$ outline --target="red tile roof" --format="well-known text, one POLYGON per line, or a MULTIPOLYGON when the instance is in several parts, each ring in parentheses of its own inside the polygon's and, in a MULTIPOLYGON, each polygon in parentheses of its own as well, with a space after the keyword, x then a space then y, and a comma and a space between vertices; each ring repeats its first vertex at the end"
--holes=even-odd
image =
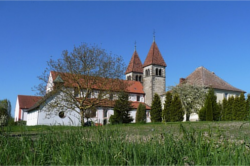
MULTIPOLYGON (((113 108, 115 104, 115 100, 101 99, 103 100, 100 100, 98 104, 95 106, 104 107, 109 107, 113 108)), ((142 102, 135 101, 131 101, 131 105, 133 109, 137 109, 140 103, 146 106, 146 110, 151 110, 151 107, 146 104, 142 102)), ((93 103, 94 100, 98 101, 98 99, 93 98, 91 99, 86 100, 83 102, 87 105, 93 103)))
POLYGON ((151 110, 151 107, 144 103, 140 102, 135 101, 137 102, 132 102, 132 107, 135 109, 137 109, 140 103, 146 106, 146 110, 151 110))
POLYGON ((143 67, 145 67, 151 65, 158 65, 166 67, 167 66, 160 52, 156 43, 155 44, 155 40, 152 44, 147 56, 145 61, 143 65, 143 67))
POLYGON ((132 72, 143 73, 143 70, 141 61, 136 50, 135 50, 133 54, 129 64, 125 73, 126 74, 132 72))
MULTIPOLYGON (((138 81, 126 80, 118 80, 110 79, 106 80, 105 78, 97 78, 99 79, 94 79, 92 80, 96 83, 90 83, 91 87, 91 88, 99 90, 108 90, 112 89, 114 91, 120 91, 124 84, 127 84, 127 89, 124 91, 131 93, 145 94, 144 90, 143 92, 143 87, 142 83, 138 81)), ((65 87, 66 86, 76 86, 76 83, 71 80, 67 81, 65 81, 71 78, 73 74, 58 73, 58 72, 51 71, 51 73, 53 81, 56 79, 59 74, 64 82, 65 87)), ((84 81, 84 77, 83 75, 81 78, 79 75, 78 79, 82 81, 82 86, 85 86, 84 81)), ((88 80, 91 82, 91 79, 88 80)), ((89 76, 85 76, 86 77, 88 77, 89 76)))
POLYGON ((30 96, 22 95, 18 95, 19 107, 21 109, 29 109, 31 107, 37 102, 41 99, 43 98, 40 96, 30 96))
POLYGON ((214 72, 210 72, 210 71, 203 67, 198 67, 196 70, 187 77, 186 77, 185 81, 189 83, 195 84, 207 87, 211 87, 215 89, 220 89, 224 90, 240 92, 244 92, 244 93, 246 92, 240 89, 236 88, 229 84, 225 81, 217 76, 214 72))

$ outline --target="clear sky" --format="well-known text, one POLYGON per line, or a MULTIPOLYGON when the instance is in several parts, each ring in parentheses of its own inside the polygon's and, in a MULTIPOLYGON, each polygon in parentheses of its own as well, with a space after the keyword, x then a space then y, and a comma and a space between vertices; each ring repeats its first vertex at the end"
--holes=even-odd
POLYGON ((1 78, 0 87, 0 99, 10 99, 12 106, 12 116, 15 108, 17 95, 33 95, 36 93, 31 88, 40 83, 37 76, 41 75, 46 67, 46 62, 51 58, 56 59, 60 57, 63 50, 72 50, 74 46, 78 46, 84 42, 91 44, 97 44, 108 51, 123 57, 126 64, 128 64, 133 53, 135 40, 137 44, 137 51, 143 64, 153 40, 153 32, 155 29, 155 40, 167 65, 166 72, 166 86, 176 85, 181 77, 186 77, 194 71, 198 66, 203 66, 235 87, 250 93, 250 1, 214 1, 210 2, 202 1, 192 1, 130 2, 118 2, 114 1, 100 2, 95 1, 93 2, 80 1, 70 2, 35 2, 31 1, 25 2, 12 2, 0 1, 0 74, 1 78))

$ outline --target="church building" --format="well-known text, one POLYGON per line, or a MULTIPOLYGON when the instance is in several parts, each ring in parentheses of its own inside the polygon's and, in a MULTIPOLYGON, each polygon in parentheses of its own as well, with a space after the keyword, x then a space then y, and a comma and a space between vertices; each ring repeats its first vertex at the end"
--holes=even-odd
MULTIPOLYGON (((151 106, 154 94, 156 93, 161 96, 162 103, 165 103, 166 85, 166 64, 154 39, 144 63, 142 63, 136 49, 134 51, 125 73, 126 78, 122 81, 130 82, 127 91, 129 95, 129 99, 132 103, 133 108, 130 112, 131 117, 135 120, 131 123, 135 123, 136 115, 136 111, 140 103, 144 104, 146 106, 147 122, 151 122, 150 115, 151 106)), ((20 112, 22 106, 16 108, 15 115, 18 118, 22 120, 27 120, 27 125, 73 125, 77 126, 80 125, 80 115, 71 110, 68 113, 64 112, 52 111, 53 115, 48 117, 46 113, 48 109, 45 105, 38 102, 31 104, 25 106, 25 114, 20 112), (21 119, 20 113, 25 115, 25 118, 21 119)), ((215 93, 217 97, 217 101, 220 102, 223 98, 227 98, 230 96, 235 96, 245 92, 232 86, 217 76, 212 72, 203 67, 199 67, 192 73, 188 77, 180 79, 180 82, 185 81, 190 83, 194 83, 194 81, 198 81, 197 83, 205 87, 211 87, 215 89, 215 93)), ((97 107, 96 114, 91 117, 90 120, 103 125, 109 122, 110 116, 114 114, 114 100, 107 103, 102 103, 97 107)), ((58 73, 51 70, 46 90, 48 94, 54 87, 57 80, 63 80, 58 73)), ((44 103, 48 103, 61 96, 58 94, 50 98, 43 97, 44 103)), ((190 120, 198 120, 198 116, 196 113, 195 115, 191 115, 190 120)), ((91 98, 95 98, 99 94, 90 96, 91 98)), ((34 102, 34 97, 30 96, 34 102)), ((18 99, 21 97, 19 94, 18 99)), ((25 99, 28 101, 27 96, 25 99)))

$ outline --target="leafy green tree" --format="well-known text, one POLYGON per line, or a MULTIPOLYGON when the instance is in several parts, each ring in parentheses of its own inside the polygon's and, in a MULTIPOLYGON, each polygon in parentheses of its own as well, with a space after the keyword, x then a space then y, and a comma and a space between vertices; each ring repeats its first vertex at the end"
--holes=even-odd
POLYGON ((162 113, 163 121, 168 122, 172 121, 171 120, 171 108, 172 98, 172 94, 169 92, 167 92, 166 95, 166 99, 164 104, 164 108, 162 113))
POLYGON ((178 95, 179 94, 176 94, 173 99, 171 105, 171 114, 170 112, 171 116, 171 120, 172 122, 183 121, 184 117, 183 118, 184 114, 184 111, 182 107, 181 101, 178 95))
POLYGON ((136 116, 136 123, 146 123, 146 106, 140 103, 137 109, 136 116))
POLYGON ((9 100, 5 99, 4 100, 0 100, 0 119, 2 119, 2 122, 5 122, 1 124, 3 125, 7 125, 8 121, 12 120, 11 119, 11 104, 9 100))
POLYGON ((172 91, 172 95, 177 94, 179 95, 182 105, 183 108, 186 114, 186 121, 189 121, 190 114, 193 113, 197 113, 204 104, 204 103, 206 96, 206 91, 205 87, 194 83, 192 84, 185 82, 176 86, 171 86, 167 88, 172 91))
POLYGON ((113 124, 128 123, 129 123, 133 121, 133 118, 131 117, 129 112, 132 110, 132 104, 128 99, 128 93, 124 92, 120 92, 118 96, 118 100, 115 101, 114 110, 114 116, 113 114, 110 118, 110 122, 113 124))
POLYGON ((151 118, 151 122, 161 122, 162 120, 162 112, 161 101, 159 96, 156 92, 154 95, 154 97, 152 103, 151 110, 151 114, 150 112, 151 118))

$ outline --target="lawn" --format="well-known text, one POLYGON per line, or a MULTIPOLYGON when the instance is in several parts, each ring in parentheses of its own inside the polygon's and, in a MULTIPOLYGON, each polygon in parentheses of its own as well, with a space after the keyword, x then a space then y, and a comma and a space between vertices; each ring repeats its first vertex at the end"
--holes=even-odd
POLYGON ((113 125, 98 127, 41 126, 18 126, 5 128, 6 132, 0 135, 0 165, 83 165, 249 165, 250 163, 250 126, 248 122, 200 122, 168 123, 113 125))

